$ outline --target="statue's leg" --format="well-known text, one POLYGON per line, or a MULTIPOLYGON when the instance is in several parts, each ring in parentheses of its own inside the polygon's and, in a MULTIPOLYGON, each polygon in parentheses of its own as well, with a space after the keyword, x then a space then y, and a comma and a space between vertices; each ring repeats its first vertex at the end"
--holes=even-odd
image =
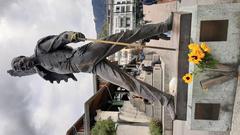
MULTIPOLYGON (((132 43, 138 41, 138 40, 151 37, 155 35, 159 35, 160 34, 168 31, 168 23, 160 23, 156 24, 151 24, 145 25, 137 29, 133 30, 128 30, 125 32, 114 34, 103 39, 105 40, 119 42, 132 43)), ((91 45, 90 45, 88 50, 88 54, 92 53, 94 57, 95 55, 99 56, 94 58, 97 58, 96 63, 97 63, 109 56, 119 51, 125 47, 125 46, 114 45, 110 44, 95 43, 91 45)), ((92 56, 87 56, 90 57, 92 56)))
MULTIPOLYGON (((145 25, 141 27, 134 30, 129 30, 125 32, 114 34, 103 39, 106 40, 120 42, 132 43, 141 39, 148 38, 168 31, 172 28, 168 27, 171 26, 171 19, 168 19, 168 21, 156 24, 151 24, 145 25)), ((72 58, 72 63, 75 63, 81 65, 87 65, 91 66, 96 64, 100 62, 109 56, 124 48, 124 46, 121 46, 109 44, 94 43, 88 45, 87 50, 84 54, 78 53, 82 55, 77 57, 72 58)), ((80 50, 82 49, 80 48, 79 48, 80 50)))
POLYGON ((166 107, 171 115, 172 119, 174 119, 175 118, 174 99, 172 95, 166 93, 161 91, 154 87, 144 82, 139 80, 128 74, 124 72, 117 66, 112 64, 108 61, 107 60, 103 60, 96 65, 93 70, 93 73, 98 75, 105 80, 124 88, 132 92, 135 92, 140 95, 147 99, 151 102, 155 101, 159 101, 162 105, 166 107))
MULTIPOLYGON (((170 30, 169 27, 170 24, 163 22, 165 23, 161 22, 163 23, 153 24, 144 25, 136 29, 132 30, 128 30, 125 32, 114 34, 108 37, 104 38, 104 40, 118 42, 132 43, 142 39, 149 38, 154 36, 159 35, 166 32, 170 30)), ((107 57, 111 55, 124 48, 124 46, 112 45, 111 45, 108 50, 108 52, 105 56, 107 57)))

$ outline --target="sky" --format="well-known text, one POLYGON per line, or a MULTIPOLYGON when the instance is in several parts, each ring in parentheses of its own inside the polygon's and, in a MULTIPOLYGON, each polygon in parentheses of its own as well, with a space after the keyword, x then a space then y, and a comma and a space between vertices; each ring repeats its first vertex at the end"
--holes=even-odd
MULTIPOLYGON (((11 68, 10 63, 12 58, 20 55, 24 55, 28 56, 32 55, 37 41, 42 37, 53 34, 58 34, 67 30, 83 32, 88 37, 95 38, 96 36, 91 0, 0 0, 0 83, 0 135, 64 135, 66 132, 81 115, 84 111, 84 103, 93 93, 93 88, 92 75, 81 73, 76 75, 78 82, 70 81, 67 83, 63 81, 59 84, 52 84, 44 80, 40 76, 36 75, 22 77, 12 77, 7 74, 7 70, 11 68)), ((77 44, 71 44, 72 47, 80 47, 84 43, 79 43, 77 44)))

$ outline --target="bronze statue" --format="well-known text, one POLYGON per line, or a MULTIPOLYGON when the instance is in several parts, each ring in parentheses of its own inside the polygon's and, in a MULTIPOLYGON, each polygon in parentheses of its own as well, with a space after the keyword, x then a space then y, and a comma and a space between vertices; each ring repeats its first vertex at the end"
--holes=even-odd
MULTIPOLYGON (((76 49, 67 46, 68 43, 74 43, 82 41, 85 37, 82 33, 69 31, 67 31, 57 35, 51 35, 43 38, 38 41, 35 50, 34 55, 28 57, 24 56, 20 56, 13 59, 11 65, 12 69, 7 72, 13 76, 22 76, 31 75, 37 73, 43 78, 53 83, 55 81, 59 83, 61 80, 68 81, 68 78, 71 78, 76 81, 77 80, 73 74, 74 73, 84 72, 96 74, 102 78, 110 82, 126 89, 132 92, 135 92, 145 98, 149 100, 150 102, 157 101, 161 102, 162 105, 166 106, 173 120, 175 118, 174 105, 174 99, 172 95, 166 93, 159 90, 144 82, 139 80, 128 74, 122 71, 118 66, 114 65, 105 58, 124 48, 123 46, 119 46, 108 44, 101 45, 101 43, 89 43, 83 46, 76 49)), ((145 25, 137 29, 119 33, 111 35, 103 39, 104 40, 120 42, 132 43, 138 40, 148 38, 153 36, 160 35, 165 32, 171 30, 172 24, 171 18, 162 23, 145 25)))

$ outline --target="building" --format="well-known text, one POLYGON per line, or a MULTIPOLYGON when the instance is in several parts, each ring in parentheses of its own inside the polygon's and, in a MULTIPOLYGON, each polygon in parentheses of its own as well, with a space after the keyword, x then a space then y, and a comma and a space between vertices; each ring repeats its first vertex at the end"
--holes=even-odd
POLYGON ((107 0, 107 19, 109 26, 109 35, 116 33, 118 33, 122 31, 126 31, 128 29, 130 30, 134 28, 138 25, 139 22, 137 22, 139 18, 139 1, 137 0, 107 0))
MULTIPOLYGON (((140 0, 107 0, 107 22, 109 27, 108 28, 109 35, 117 33, 128 30, 131 30, 139 26, 141 22, 143 15, 142 8, 142 4, 138 1, 140 0)), ((133 52, 132 54, 133 49, 125 49, 121 51, 116 53, 116 54, 109 57, 109 60, 114 61, 118 61, 118 64, 121 65, 128 64, 131 60, 133 56, 133 52)))

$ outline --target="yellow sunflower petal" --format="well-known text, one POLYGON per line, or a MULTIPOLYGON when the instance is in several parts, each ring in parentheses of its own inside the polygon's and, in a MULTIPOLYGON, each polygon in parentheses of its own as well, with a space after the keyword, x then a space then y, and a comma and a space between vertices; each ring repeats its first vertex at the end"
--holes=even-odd
POLYGON ((206 43, 201 43, 201 45, 200 46, 203 51, 206 52, 210 53, 211 51, 211 50, 206 43))
POLYGON ((191 54, 195 55, 201 58, 201 59, 205 57, 205 53, 199 48, 200 49, 196 49, 191 52, 191 54))
POLYGON ((191 51, 192 50, 199 48, 199 45, 195 43, 192 43, 188 45, 188 47, 191 51))

